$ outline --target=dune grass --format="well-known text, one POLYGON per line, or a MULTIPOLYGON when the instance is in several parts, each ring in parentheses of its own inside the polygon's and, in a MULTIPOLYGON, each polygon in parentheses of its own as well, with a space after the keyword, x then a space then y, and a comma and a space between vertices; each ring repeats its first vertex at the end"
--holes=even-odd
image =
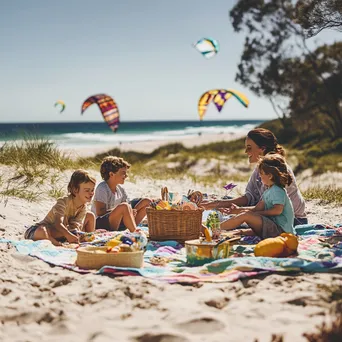
POLYGON ((325 187, 313 187, 306 189, 308 190, 303 191, 303 195, 305 199, 319 199, 321 204, 322 203, 335 203, 342 204, 342 188, 341 188, 334 186, 329 186, 325 187))
POLYGON ((73 161, 64 153, 59 150, 54 143, 47 139, 35 136, 27 136, 21 141, 6 142, 0 149, 0 163, 6 165, 14 165, 26 170, 30 168, 31 172, 34 170, 38 170, 38 176, 39 174, 39 166, 42 165, 60 170, 65 170, 73 166, 73 161))
MULTIPOLYGON (((150 153, 144 153, 132 151, 121 151, 117 149, 113 149, 105 153, 99 154, 92 158, 79 158, 75 161, 66 153, 62 151, 50 139, 26 134, 21 141, 7 142, 0 147, 0 164, 11 166, 14 170, 12 175, 5 177, 0 174, 0 182, 1 188, 0 195, 21 197, 30 200, 34 200, 40 196, 42 185, 48 181, 49 189, 45 191, 54 198, 64 195, 64 190, 58 187, 58 181, 61 176, 61 172, 80 168, 98 170, 102 159, 108 155, 120 156, 132 164, 130 181, 134 182, 141 178, 146 178, 162 180, 173 179, 191 179, 194 183, 209 186, 223 186, 226 180, 246 182, 249 177, 249 172, 244 171, 227 174, 223 167, 227 163, 240 162, 246 158, 244 151, 244 139, 227 142, 218 142, 187 148, 179 143, 173 143, 159 147, 150 153), (200 160, 209 163, 213 159, 217 161, 216 165, 206 173, 200 174, 191 171, 200 160)), ((335 152, 331 154, 326 153, 327 144, 318 148, 314 146, 308 145, 308 159, 303 151, 289 151, 288 154, 299 160, 298 169, 306 167, 305 160, 309 160, 308 167, 312 164, 309 158, 316 158, 314 173, 318 173, 327 170, 339 170, 342 164, 337 162, 341 156, 337 152, 341 146, 335 142, 334 148, 335 152)), ((338 188, 309 188, 303 193, 306 199, 320 199, 323 203, 342 202, 342 190, 338 188)))
POLYGON ((29 135, 27 135, 20 141, 5 142, 0 148, 0 164, 6 165, 12 167, 13 173, 7 177, 1 176, 0 181, 1 189, 0 194, 3 198, 12 197, 16 197, 25 199, 29 201, 36 201, 41 197, 44 192, 42 188, 44 183, 48 182, 50 186, 49 194, 54 197, 58 196, 61 192, 55 185, 60 176, 60 172, 70 169, 84 168, 94 165, 91 161, 84 160, 80 161, 73 161, 68 154, 62 151, 52 142, 45 138, 29 135))

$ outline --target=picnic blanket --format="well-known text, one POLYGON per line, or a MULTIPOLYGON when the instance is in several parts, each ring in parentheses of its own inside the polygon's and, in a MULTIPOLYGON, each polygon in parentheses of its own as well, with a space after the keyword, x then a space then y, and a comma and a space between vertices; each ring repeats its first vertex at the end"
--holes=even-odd
MULTIPOLYGON (((189 267, 186 263, 185 249, 175 241, 168 241, 160 242, 150 241, 147 245, 147 249, 144 255, 144 268, 128 268, 105 266, 97 271, 81 269, 75 265, 77 255, 75 250, 71 249, 53 246, 51 242, 46 240, 38 241, 23 240, 19 241, 1 239, 0 242, 13 244, 19 253, 36 257, 50 264, 63 267, 81 273, 111 274, 117 276, 139 276, 174 283, 223 282, 229 282, 263 273, 278 272, 291 272, 295 271, 306 272, 338 272, 342 270, 342 225, 329 226, 321 224, 297 226, 296 231, 300 238, 297 255, 287 258, 253 257, 254 245, 248 244, 232 246, 230 257, 212 262, 199 267, 189 267), (163 261, 161 265, 156 265, 154 260, 163 261)), ((100 233, 94 241, 86 243, 92 245, 98 245, 112 238, 117 233, 100 233)))

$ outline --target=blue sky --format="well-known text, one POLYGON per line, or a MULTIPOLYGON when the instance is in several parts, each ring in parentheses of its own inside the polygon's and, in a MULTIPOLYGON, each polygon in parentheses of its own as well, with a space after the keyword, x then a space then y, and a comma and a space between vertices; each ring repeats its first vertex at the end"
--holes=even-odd
MULTIPOLYGON (((114 98, 118 104, 122 121, 155 120, 198 120, 197 103, 202 92, 214 88, 234 88, 245 93, 250 98, 250 106, 247 110, 234 99, 230 100, 219 115, 212 107, 207 113, 204 119, 271 119, 276 117, 268 101, 257 97, 234 81, 237 66, 243 46, 244 35, 233 32, 228 13, 236 0, 136 0, 12 0, 2 2, 0 6, 0 47, 0 83, 1 89, 0 122, 102 121, 102 117, 96 106, 90 107, 81 118, 80 111, 81 104, 88 96, 99 93, 106 93, 114 98), (216 38, 221 46, 220 54, 207 61, 192 47, 192 43, 205 36, 216 38), (67 108, 61 115, 53 106, 57 99, 65 100, 67 108)), ((332 42, 341 34, 331 31, 322 33, 317 39, 321 42, 332 42)))

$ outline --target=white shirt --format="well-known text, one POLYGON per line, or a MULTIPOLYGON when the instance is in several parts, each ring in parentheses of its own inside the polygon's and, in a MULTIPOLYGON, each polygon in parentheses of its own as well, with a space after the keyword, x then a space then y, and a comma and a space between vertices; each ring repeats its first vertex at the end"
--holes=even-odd
POLYGON ((99 183, 95 191, 94 199, 93 200, 91 209, 93 213, 97 216, 96 212, 95 201, 99 202, 104 203, 106 207, 105 206, 106 212, 110 209, 114 209, 117 205, 124 202, 128 202, 128 198, 127 194, 125 190, 121 185, 117 185, 116 190, 113 194, 112 190, 111 190, 106 182, 106 181, 101 181, 103 182, 99 183))

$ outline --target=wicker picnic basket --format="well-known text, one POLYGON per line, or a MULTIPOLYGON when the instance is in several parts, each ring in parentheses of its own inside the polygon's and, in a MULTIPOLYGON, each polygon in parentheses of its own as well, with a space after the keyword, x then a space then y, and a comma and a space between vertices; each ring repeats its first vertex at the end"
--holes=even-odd
POLYGON ((144 251, 127 252, 111 253, 106 253, 107 247, 101 247, 90 246, 86 247, 81 247, 77 249, 77 258, 76 263, 78 267, 86 269, 99 269, 104 266, 130 267, 135 268, 141 268, 143 264, 143 257, 144 251))
POLYGON ((187 240, 198 239, 201 229, 203 209, 191 210, 159 210, 152 208, 146 208, 149 231, 149 236, 150 240, 160 241, 171 240, 175 240, 183 244, 187 240))

